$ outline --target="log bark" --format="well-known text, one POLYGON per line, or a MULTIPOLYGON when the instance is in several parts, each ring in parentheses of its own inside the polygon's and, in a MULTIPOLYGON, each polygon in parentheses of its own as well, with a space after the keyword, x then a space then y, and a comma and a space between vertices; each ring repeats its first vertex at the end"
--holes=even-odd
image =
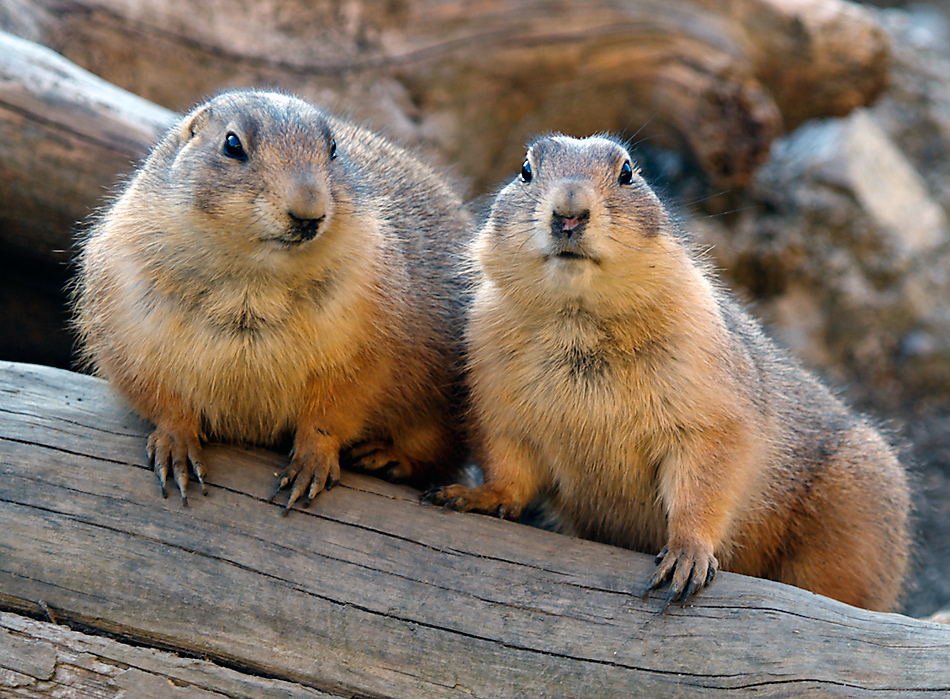
MULTIPOLYGON (((342 485, 285 518, 267 498, 284 455, 217 445, 208 451, 210 495, 182 508, 177 499, 162 500, 143 453, 148 427, 130 413, 100 379, 32 365, 1 363, 0 372, 0 605, 13 612, 42 615, 142 645, 171 649, 250 674, 346 697, 732 696, 737 690, 760 697, 921 696, 950 691, 950 630, 945 626, 857 609, 777 583, 723 573, 690 607, 664 610, 662 598, 639 598, 654 566, 647 556, 487 517, 449 512, 419 503, 415 491, 357 474, 345 473, 342 485)), ((17 654, 9 646, 29 642, 7 628, 0 636, 0 658, 17 654)), ((58 662, 47 657, 40 670, 58 662)))
POLYGON ((346 4, 300 0, 261 0, 250 5, 232 0, 138 2, 131 0, 0 0, 0 27, 47 45, 107 80, 165 106, 181 109, 226 86, 276 85, 331 106, 339 106, 399 137, 435 147, 482 191, 509 176, 520 162, 524 142, 541 131, 559 130, 582 136, 606 129, 686 149, 717 187, 743 186, 766 155, 773 138, 807 118, 841 114, 872 99, 885 83, 888 55, 884 34, 870 13, 842 0, 732 0, 718 4, 702 0, 597 0, 573 4, 558 0, 516 0, 504 3, 431 0, 357 0, 346 4))

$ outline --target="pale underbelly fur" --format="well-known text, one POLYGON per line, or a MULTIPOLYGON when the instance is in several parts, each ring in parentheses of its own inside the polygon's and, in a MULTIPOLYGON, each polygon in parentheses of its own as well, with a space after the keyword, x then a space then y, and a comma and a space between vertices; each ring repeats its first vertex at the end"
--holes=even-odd
POLYGON ((130 349, 136 360, 161 386, 177 395, 187 407, 200 416, 208 437, 250 443, 271 443, 293 429, 304 406, 309 379, 319 371, 332 372, 335 365, 328 361, 324 342, 319 342, 319 329, 305 319, 292 319, 251 332, 226 332, 194 318, 187 323, 173 317, 152 320, 164 324, 164 328, 147 333, 148 337, 165 338, 164 343, 144 342, 130 349))
MULTIPOLYGON (((533 449, 537 455, 543 478, 549 485, 554 506, 575 525, 582 536, 645 551, 658 551, 667 539, 666 520, 658 489, 656 449, 651 447, 656 438, 634 406, 610 385, 611 377, 605 376, 594 382, 580 384, 573 379, 561 375, 556 381, 525 381, 519 385, 517 407, 502 411, 511 434, 535 435, 533 449)), ((507 373, 507 385, 519 372, 507 373)))

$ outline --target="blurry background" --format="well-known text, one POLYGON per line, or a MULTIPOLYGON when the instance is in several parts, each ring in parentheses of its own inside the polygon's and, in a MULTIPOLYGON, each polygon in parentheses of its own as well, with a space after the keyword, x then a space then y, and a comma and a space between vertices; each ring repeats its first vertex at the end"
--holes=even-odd
POLYGON ((919 617, 950 606, 950 0, 871 6, 835 0, 589 0, 581 3, 552 0, 351 0, 337 3, 296 0, 150 0, 0 0, 0 358, 71 367, 72 347, 65 302, 75 228, 166 127, 173 115, 225 87, 276 86, 343 113, 429 155, 458 178, 476 209, 521 165, 525 142, 539 132, 561 131, 578 137, 606 130, 629 137, 642 168, 709 250, 710 257, 776 337, 902 442, 917 494, 915 567, 904 610, 919 617))

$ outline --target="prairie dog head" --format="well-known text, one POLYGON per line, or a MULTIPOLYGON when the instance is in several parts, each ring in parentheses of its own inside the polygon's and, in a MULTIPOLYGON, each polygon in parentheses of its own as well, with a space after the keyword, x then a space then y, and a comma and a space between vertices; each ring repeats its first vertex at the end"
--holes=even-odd
POLYGON ((184 237, 195 249, 230 253, 251 263, 304 255, 319 248, 352 207, 353 192, 351 172, 328 119, 320 110, 301 100, 283 94, 246 91, 226 93, 214 98, 187 114, 158 147, 146 169, 150 172, 145 189, 154 190, 152 177, 159 177, 166 201, 154 201, 149 216, 162 218, 158 206, 173 214, 176 221, 162 221, 166 233, 184 237))
POLYGON ((671 263, 671 237, 663 233, 670 223, 665 208, 640 175, 625 147, 619 141, 600 136, 578 139, 557 135, 538 139, 529 148, 520 174, 497 194, 488 220, 474 244, 474 256, 490 280, 502 290, 533 303, 572 301, 617 301, 650 293, 661 269, 671 263))

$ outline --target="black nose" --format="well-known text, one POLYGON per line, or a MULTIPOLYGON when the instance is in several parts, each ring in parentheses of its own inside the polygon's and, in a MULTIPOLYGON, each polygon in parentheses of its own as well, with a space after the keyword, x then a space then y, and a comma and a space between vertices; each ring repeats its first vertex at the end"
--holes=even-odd
POLYGON ((325 217, 313 218, 299 218, 290 213, 290 216, 293 226, 299 235, 301 239, 305 241, 313 239, 317 234, 320 225, 325 217))
POLYGON ((587 209, 577 212, 570 212, 566 214, 553 213, 551 223, 551 229, 553 237, 560 240, 569 240, 573 238, 580 238, 589 219, 590 215, 590 211, 587 209))

